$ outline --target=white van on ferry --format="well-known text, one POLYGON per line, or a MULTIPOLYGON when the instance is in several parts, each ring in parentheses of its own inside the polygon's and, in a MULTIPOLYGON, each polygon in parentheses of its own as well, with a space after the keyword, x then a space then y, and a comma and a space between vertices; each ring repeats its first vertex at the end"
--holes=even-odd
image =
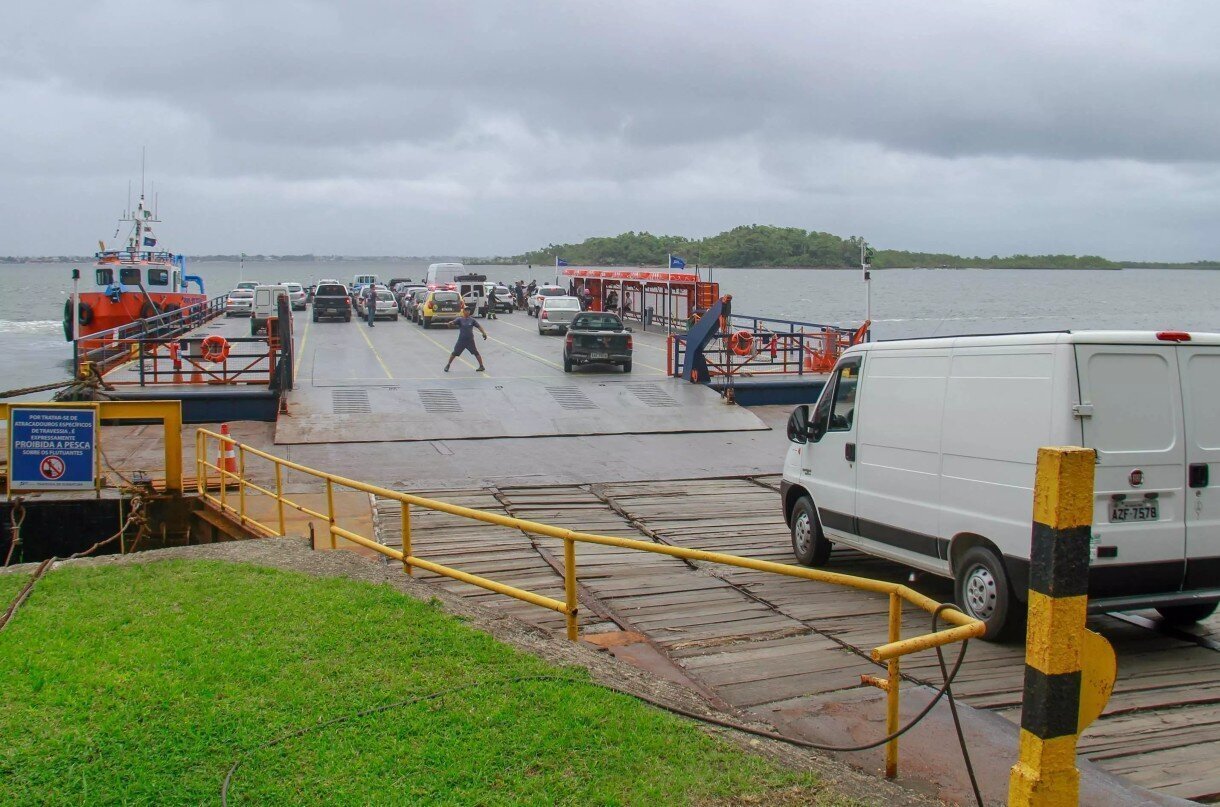
POLYGON ((466 269, 462 263, 450 262, 429 264, 426 280, 428 288, 433 289, 439 288, 443 289, 450 286, 456 286, 457 278, 466 274, 466 269))
POLYGON ((988 639, 1011 633, 1022 624, 1028 579, 1036 453, 1042 445, 1081 445, 1097 453, 1089 580, 1089 609, 1093 612, 1155 607, 1167 621, 1186 625, 1212 615, 1220 598, 1220 487, 1210 485, 1210 466, 1220 461, 1220 334, 1173 332, 1065 332, 876 342, 852 347, 840 358, 816 405, 797 407, 790 419, 781 495, 794 553, 803 565, 826 565, 834 543, 955 580, 956 601, 966 612, 988 623, 988 639))

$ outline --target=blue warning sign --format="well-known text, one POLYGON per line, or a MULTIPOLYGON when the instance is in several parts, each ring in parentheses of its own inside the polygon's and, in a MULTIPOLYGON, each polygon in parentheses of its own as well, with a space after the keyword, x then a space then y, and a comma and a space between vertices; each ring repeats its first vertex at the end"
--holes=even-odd
POLYGON ((96 414, 94 408, 71 408, 63 407, 45 408, 13 406, 9 414, 10 427, 9 491, 18 491, 92 489, 96 486, 96 414))

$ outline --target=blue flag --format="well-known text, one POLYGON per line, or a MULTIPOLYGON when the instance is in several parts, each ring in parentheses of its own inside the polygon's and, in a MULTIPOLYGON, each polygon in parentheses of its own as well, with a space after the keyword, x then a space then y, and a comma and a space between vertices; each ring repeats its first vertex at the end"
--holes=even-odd
POLYGON ((556 267, 565 267, 569 266, 569 262, 567 260, 557 257, 556 258, 556 267))
POLYGON ((681 258, 676 256, 670 255, 669 262, 669 269, 684 269, 686 266, 686 262, 681 258))
POLYGON ((147 247, 151 247, 155 246, 157 242, 155 238, 146 235, 143 239, 143 245, 147 247))

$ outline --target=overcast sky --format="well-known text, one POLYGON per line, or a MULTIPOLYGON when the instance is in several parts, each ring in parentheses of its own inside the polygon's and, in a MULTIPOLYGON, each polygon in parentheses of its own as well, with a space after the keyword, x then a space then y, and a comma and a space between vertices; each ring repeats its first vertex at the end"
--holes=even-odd
POLYGON ((357 2, 42 0, 4 5, 0 41, 0 254, 85 254, 113 234, 132 179, 139 186, 141 145, 160 198, 162 247, 190 253, 501 254, 629 230, 703 237, 739 224, 762 223, 863 235, 878 246, 969 254, 1065 252, 1134 259, 1220 259, 1220 4, 1205 2, 1022 2, 669 1, 357 2))

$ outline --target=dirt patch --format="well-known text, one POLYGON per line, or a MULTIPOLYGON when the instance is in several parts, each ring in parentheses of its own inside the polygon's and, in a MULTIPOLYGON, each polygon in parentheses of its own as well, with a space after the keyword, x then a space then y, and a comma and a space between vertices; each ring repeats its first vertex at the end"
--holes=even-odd
MULTIPOLYGON (((554 664, 584 667, 596 681, 630 693, 636 693, 675 707, 770 730, 774 728, 741 715, 713 709, 695 692, 655 677, 617 660, 604 649, 585 643, 571 643, 543 629, 469 601, 430 584, 407 577, 398 566, 346 552, 312 552, 306 540, 297 538, 273 538, 147 551, 130 555, 80 559, 64 563, 98 566, 155 562, 171 559, 213 560, 251 564, 323 577, 342 577, 390 587, 417 600, 438 602, 446 612, 508 644, 554 664)), ((824 779, 827 789, 849 802, 892 805, 933 805, 942 803, 856 770, 825 755, 720 727, 703 726, 703 731, 792 768, 815 771, 824 779)), ((785 791, 757 803, 783 805, 800 802, 800 794, 785 791)), ((34 563, 0 570, 0 574, 30 574, 34 563)))

